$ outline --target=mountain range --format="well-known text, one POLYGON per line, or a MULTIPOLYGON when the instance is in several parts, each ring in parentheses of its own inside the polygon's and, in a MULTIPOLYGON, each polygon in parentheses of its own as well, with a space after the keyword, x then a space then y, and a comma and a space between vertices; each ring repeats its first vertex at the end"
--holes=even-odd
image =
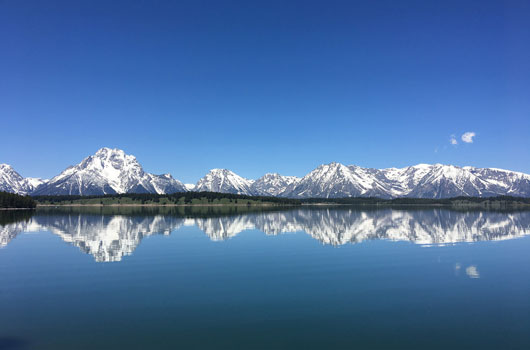
POLYGON ((484 197, 502 195, 530 197, 530 175, 518 172, 492 168, 459 167, 451 165, 433 164, 422 164, 401 168, 376 169, 335 163, 321 165, 303 177, 285 176, 274 173, 269 173, 256 180, 246 179, 227 169, 213 169, 194 185, 186 185, 175 179, 169 174, 157 175, 145 172, 136 158, 119 149, 101 148, 95 154, 84 159, 77 165, 69 167, 56 176, 48 180, 33 178, 24 178, 7 164, 0 164, 0 191, 12 192, 26 195, 95 195, 129 193, 152 193, 165 194, 189 191, 206 191, 250 195, 275 196, 298 198, 378 197, 383 198, 411 197, 418 198, 448 198, 458 196, 484 197))
POLYGON ((24 178, 18 173, 9 165, 5 164, 0 164, 0 191, 17 193, 22 195, 26 195, 34 192, 36 188, 43 184, 48 181, 37 178, 24 178))
POLYGON ((156 175, 145 172, 134 156, 125 154, 122 150, 116 149, 102 148, 93 155, 86 158, 77 165, 69 167, 59 174, 36 188, 30 195, 94 195, 128 193, 155 193, 162 194, 186 191, 184 184, 173 178, 170 174, 156 175))

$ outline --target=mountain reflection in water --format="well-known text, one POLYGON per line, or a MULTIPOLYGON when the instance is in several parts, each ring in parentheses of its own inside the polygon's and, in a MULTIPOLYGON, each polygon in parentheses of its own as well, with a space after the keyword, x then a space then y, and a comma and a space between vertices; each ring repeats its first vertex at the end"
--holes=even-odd
POLYGON ((339 245, 374 240, 407 241, 425 245, 432 245, 510 239, 530 234, 530 212, 455 211, 443 209, 401 210, 391 209, 369 210, 350 207, 346 208, 300 208, 296 209, 252 211, 223 209, 184 210, 180 208, 147 209, 95 208, 88 210, 71 208, 60 210, 39 209, 32 215, 25 213, 2 213, 0 223, 0 247, 4 247, 20 233, 29 232, 49 231, 59 236, 63 240, 76 246, 84 252, 90 254, 99 262, 121 261, 124 256, 131 255, 144 237, 156 234, 168 235, 184 226, 196 226, 212 240, 221 241, 235 236, 246 230, 258 230, 268 235, 298 232, 303 232, 324 244, 339 245))

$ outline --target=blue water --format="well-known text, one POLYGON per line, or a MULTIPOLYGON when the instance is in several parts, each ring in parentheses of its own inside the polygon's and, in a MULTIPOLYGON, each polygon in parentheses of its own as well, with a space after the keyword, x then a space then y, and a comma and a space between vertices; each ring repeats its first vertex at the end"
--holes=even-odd
POLYGON ((31 216, 16 217, 11 214, 0 226, 0 349, 530 349, 530 212, 460 212, 437 209, 419 210, 362 210, 338 208, 255 212, 185 212, 177 210, 84 210, 54 211, 38 210, 31 216))

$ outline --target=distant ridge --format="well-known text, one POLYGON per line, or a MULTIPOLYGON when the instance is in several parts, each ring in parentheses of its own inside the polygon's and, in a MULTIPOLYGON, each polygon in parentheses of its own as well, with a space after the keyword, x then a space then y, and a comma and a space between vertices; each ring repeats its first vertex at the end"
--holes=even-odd
POLYGON ((96 195, 130 193, 147 193, 166 194, 190 191, 206 191, 257 196, 275 196, 293 198, 339 198, 348 197, 409 198, 448 198, 460 196, 487 197, 503 195, 525 197, 530 197, 530 175, 524 173, 492 168, 459 167, 451 165, 433 164, 420 164, 403 168, 375 169, 337 163, 323 164, 301 178, 270 173, 256 180, 246 179, 227 169, 213 169, 194 185, 181 183, 169 174, 157 175, 145 172, 134 156, 130 155, 119 149, 102 148, 93 155, 86 158, 80 163, 66 169, 58 175, 49 180, 23 178, 10 165, 0 164, 0 190, 19 194, 42 195, 96 195))
POLYGON ((48 180, 43 180, 36 178, 24 178, 18 173, 9 165, 5 164, 0 164, 0 191, 15 193, 22 195, 26 195, 34 192, 36 188, 46 182, 48 180))

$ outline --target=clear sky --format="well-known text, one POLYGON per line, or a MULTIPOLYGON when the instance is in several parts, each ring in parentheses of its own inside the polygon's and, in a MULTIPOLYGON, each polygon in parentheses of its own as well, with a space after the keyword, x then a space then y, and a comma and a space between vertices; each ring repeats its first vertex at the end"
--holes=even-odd
POLYGON ((211 168, 228 168, 243 176, 255 179, 268 171, 301 176, 323 163, 338 162, 376 168, 399 167, 421 163, 437 163, 505 168, 530 173, 530 1, 522 1, 252 1, 32 1, 0 0, 0 163, 9 163, 24 176, 51 177, 104 146, 120 148, 136 156, 147 172, 170 173, 184 182, 195 182, 211 168))

